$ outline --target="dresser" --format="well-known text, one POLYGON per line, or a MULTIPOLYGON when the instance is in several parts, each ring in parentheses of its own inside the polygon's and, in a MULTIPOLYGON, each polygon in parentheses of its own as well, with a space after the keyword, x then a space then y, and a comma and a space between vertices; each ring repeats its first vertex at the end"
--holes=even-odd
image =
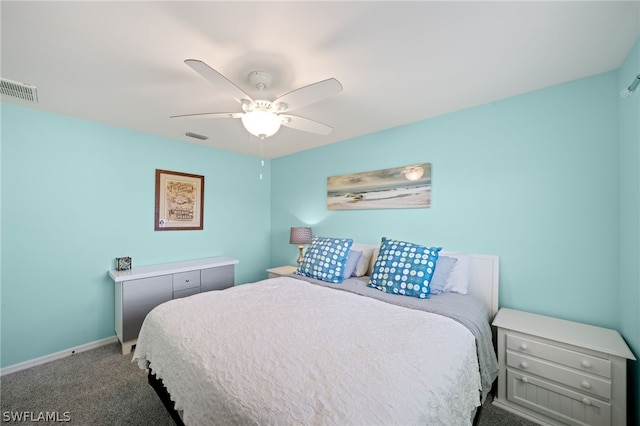
POLYGON ((493 324, 497 329, 497 346, 499 365, 498 393, 493 402, 497 406, 543 425, 594 425, 617 426, 626 425, 627 382, 626 373, 627 359, 635 360, 634 356, 618 332, 613 330, 510 309, 502 308, 495 317, 493 324))
POLYGON ((213 257, 209 258, 143 266, 124 271, 110 270, 108 273, 115 285, 115 330, 122 347, 122 355, 130 353, 137 340, 140 329, 147 314, 155 307, 167 301, 203 292, 228 288, 234 285, 234 269, 239 260, 225 257, 213 257))

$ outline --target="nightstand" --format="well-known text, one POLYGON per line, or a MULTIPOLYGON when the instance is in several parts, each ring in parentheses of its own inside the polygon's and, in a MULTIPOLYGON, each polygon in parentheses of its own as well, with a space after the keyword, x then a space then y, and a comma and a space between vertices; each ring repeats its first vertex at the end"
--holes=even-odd
POLYGON ((297 269, 297 267, 296 266, 292 266, 286 265, 288 266, 274 267, 276 268, 267 269, 268 277, 269 278, 274 278, 287 275, 294 273, 297 269))
POLYGON ((497 406, 544 425, 602 425, 609 426, 626 425, 627 383, 626 373, 627 359, 636 359, 617 331, 525 312, 502 308, 493 321, 498 336, 497 347, 499 365, 498 394, 493 403, 497 406))

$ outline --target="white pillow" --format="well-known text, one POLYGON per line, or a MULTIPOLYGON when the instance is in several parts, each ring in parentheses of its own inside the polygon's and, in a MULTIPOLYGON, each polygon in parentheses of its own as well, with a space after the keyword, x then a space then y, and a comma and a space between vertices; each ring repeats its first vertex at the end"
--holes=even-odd
POLYGON ((366 275, 370 268, 370 264, 373 253, 375 246, 362 244, 354 243, 351 248, 353 250, 362 251, 362 254, 358 261, 353 275, 359 277, 366 275))
POLYGON ((456 258, 457 260, 447 279, 443 292, 453 292, 461 294, 468 294, 469 272, 470 268, 471 254, 453 254, 447 253, 446 256, 456 258))
POLYGON ((379 255, 380 247, 378 246, 374 248, 371 260, 366 275, 370 276, 372 275, 375 264, 379 255))

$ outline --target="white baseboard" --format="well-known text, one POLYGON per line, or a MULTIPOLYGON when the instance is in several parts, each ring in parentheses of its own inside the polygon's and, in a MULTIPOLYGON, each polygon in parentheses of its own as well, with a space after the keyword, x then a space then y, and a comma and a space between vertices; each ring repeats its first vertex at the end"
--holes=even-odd
POLYGON ((115 335, 107 338, 85 344, 54 353, 16 364, 0 369, 0 376, 12 373, 46 363, 82 352, 90 350, 119 341, 115 335))

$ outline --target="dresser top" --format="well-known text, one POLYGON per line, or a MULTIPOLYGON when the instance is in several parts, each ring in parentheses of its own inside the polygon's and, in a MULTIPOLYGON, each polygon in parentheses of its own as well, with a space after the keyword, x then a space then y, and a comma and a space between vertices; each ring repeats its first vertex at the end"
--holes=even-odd
POLYGON ((601 352, 634 360, 636 359, 624 341, 621 335, 615 330, 585 324, 501 307, 492 324, 497 327, 528 334, 601 352))
POLYGON ((119 282, 170 274, 178 273, 237 264, 240 262, 236 259, 225 257, 212 257, 206 258, 159 264, 134 267, 129 270, 119 271, 111 269, 108 273, 114 282, 119 282))

